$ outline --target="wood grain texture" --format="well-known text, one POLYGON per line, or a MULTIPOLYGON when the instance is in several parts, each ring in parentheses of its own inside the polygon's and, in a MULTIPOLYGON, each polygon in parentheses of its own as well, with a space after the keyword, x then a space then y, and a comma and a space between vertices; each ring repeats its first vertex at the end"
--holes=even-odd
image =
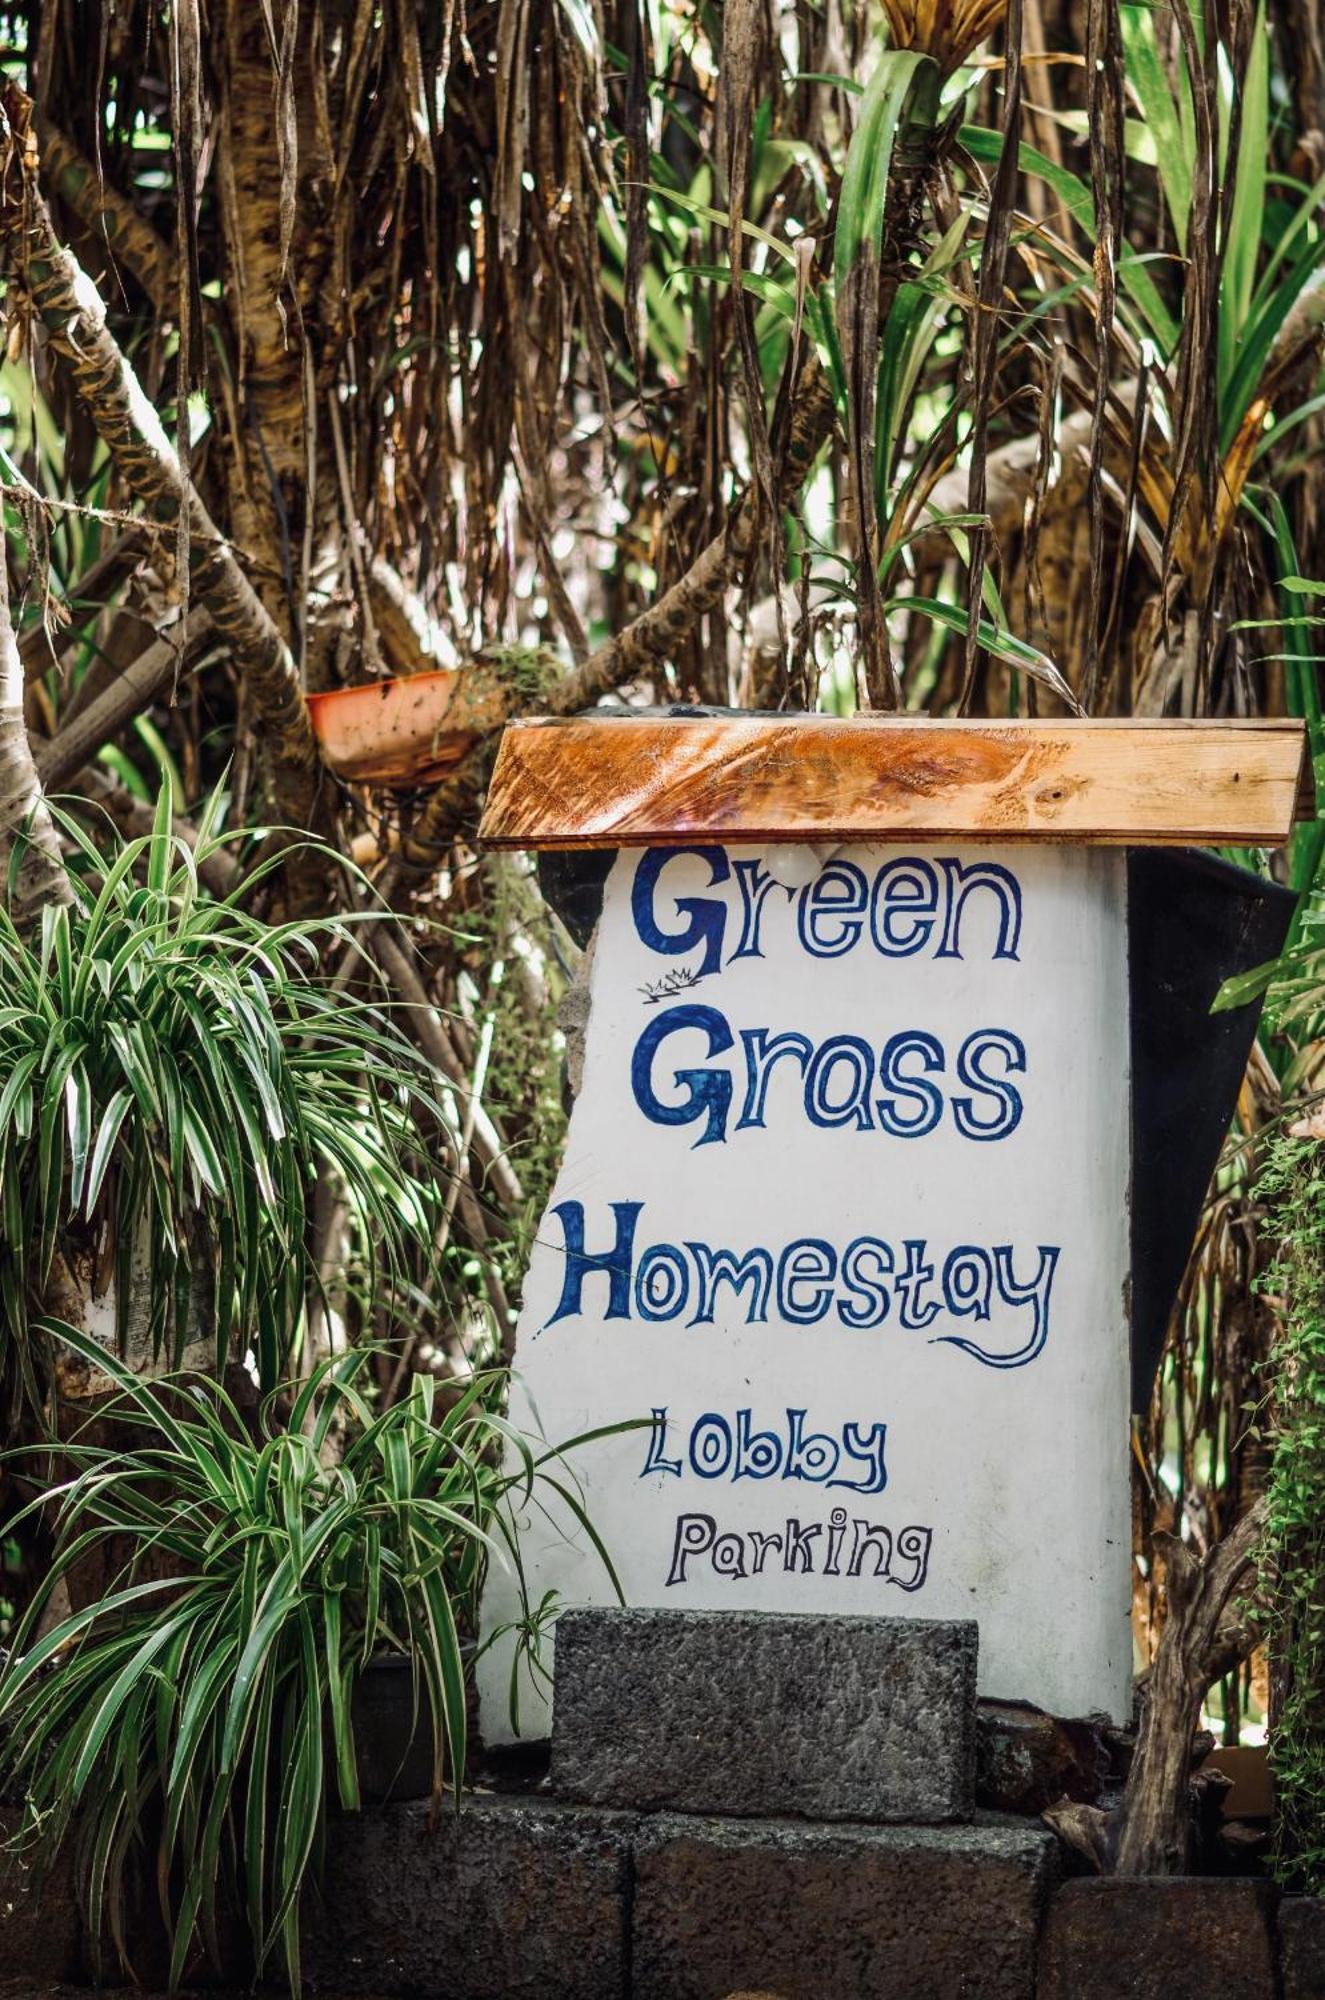
POLYGON ((1280 844, 1311 789, 1304 726, 1297 721, 1133 721, 1005 722, 803 716, 684 717, 595 715, 512 723, 504 731, 479 835, 493 847, 563 849, 714 842, 896 840, 966 837, 1134 845, 1280 844))

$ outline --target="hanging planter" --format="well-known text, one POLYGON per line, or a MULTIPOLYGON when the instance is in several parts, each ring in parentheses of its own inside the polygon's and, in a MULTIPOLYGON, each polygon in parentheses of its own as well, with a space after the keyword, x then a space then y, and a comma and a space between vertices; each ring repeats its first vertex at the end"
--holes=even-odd
POLYGON ((434 670, 308 696, 312 724, 328 767, 343 778, 406 787, 433 781, 459 762, 475 739, 470 729, 447 729, 447 719, 461 675, 454 670, 434 670))

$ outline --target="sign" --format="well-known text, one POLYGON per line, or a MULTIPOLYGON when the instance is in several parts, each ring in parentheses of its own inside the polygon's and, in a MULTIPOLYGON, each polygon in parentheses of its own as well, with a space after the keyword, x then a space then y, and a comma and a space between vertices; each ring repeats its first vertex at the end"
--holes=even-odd
MULTIPOLYGON (((908 844, 680 846, 622 850, 611 867, 595 940, 583 1075, 560 1174, 532 1253, 516 1341, 513 1420, 553 1442, 605 1424, 644 1418, 646 1427, 587 1447, 573 1461, 586 1511, 609 1548, 629 1604, 977 1618, 981 1692, 1071 1715, 1130 1711, 1128 1412, 1129 1007, 1125 853, 1115 848, 921 840, 908 844)), ((521 1522, 528 1598, 611 1603, 611 1585, 582 1528, 544 1495, 521 1522)), ((486 1738, 508 1740, 509 1637, 480 1663, 486 1738)), ((495 1564, 484 1616, 489 1632, 519 1611, 495 1564)), ((533 1686, 521 1701, 524 1734, 546 1734, 547 1712, 533 1686)))

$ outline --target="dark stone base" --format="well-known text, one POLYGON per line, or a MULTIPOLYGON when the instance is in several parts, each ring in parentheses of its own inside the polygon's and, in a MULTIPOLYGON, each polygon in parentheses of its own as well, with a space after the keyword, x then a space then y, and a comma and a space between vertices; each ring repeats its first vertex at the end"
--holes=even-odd
POLYGON ((1325 2000, 1325 1898, 1290 1896, 1281 1901, 1278 1914, 1278 1926, 1281 1954, 1283 2000, 1325 2000))
POLYGON ((6 1979, 59 1981, 78 1977, 83 1968, 83 1929, 75 1897, 71 1868, 59 1866, 48 1880, 40 1897, 34 1891, 31 1873, 19 1854, 3 1845, 17 1834, 22 1814, 15 1808, 0 1807, 0 1972, 6 1979))
POLYGON ((973 1808, 977 1628, 974 1622, 772 1613, 611 1609, 565 1611, 557 1624, 557 1677, 552 1744, 552 1784, 557 1795, 616 1807, 753 1817, 798 1814, 817 1820, 938 1823, 965 1818, 973 1808))
POLYGON ((1108 1879, 1071 1880, 1059 1891, 1050 1910, 1042 1950, 1038 2000, 1275 2000, 1277 1989, 1273 1930, 1274 1894, 1261 1882, 1198 1878, 1108 1879))
POLYGON ((621 2000, 626 1990, 629 1852, 635 1821, 628 1815, 562 1806, 542 1799, 475 1796, 431 1831, 426 1806, 407 1805, 343 1819, 334 1826, 321 1895, 309 1894, 304 1913, 305 1972, 309 1992, 341 1996, 389 1994, 396 2000, 621 2000))
MULTIPOLYGON (((178 1989, 171 1995, 156 1995, 138 1987, 96 1988, 97 2000, 289 2000, 288 1987, 281 1989, 266 1987, 254 1989, 250 1986, 238 1989, 195 1988, 178 1989)), ((0 1979, 0 2000, 87 2000, 89 1990, 87 1986, 64 1983, 48 1984, 43 1980, 34 1985, 29 1977, 18 1979, 0 1979)), ((355 1996, 355 2000, 390 2000, 390 1995, 355 1996)), ((325 2000, 336 2000, 336 1996, 325 1996, 325 2000)))
MULTIPOLYGON (((543 1797, 482 1795, 430 1833, 425 1807, 395 1805, 335 1823, 324 1890, 305 1905, 305 1991, 319 2000, 757 2000, 1145 2000, 1325 2000, 1325 1901, 1279 1896, 1269 1884, 1243 1879, 1075 1879, 1058 1885, 1053 1837, 1026 1822, 986 1816, 970 1826, 912 1828, 627 1814, 554 1803, 543 1797)), ((0 1909, 0 2000, 82 2000, 77 1961, 86 1955, 68 1883, 52 1883, 49 1900, 35 1917, 6 1877, 0 1909)), ((240 2000, 233 1976, 213 1982, 195 1971, 188 1990, 207 2000, 240 2000)), ((150 1995, 163 1976, 150 1970, 143 1982, 150 1995)))
MULTIPOLYGON (((147 1992, 142 1987, 109 1989, 102 1987, 96 1989, 97 2000, 289 2000, 289 1986, 254 1988, 250 1985, 240 1988, 196 1988, 178 1989, 170 1995, 147 1992)), ((0 1978, 0 2000, 88 2000, 89 1987, 64 1983, 52 1984, 41 1981, 34 1985, 30 1977, 12 1980, 0 1978)), ((385 1994, 347 1996, 321 1995, 319 2000, 393 2000, 393 1996, 385 1994)))
MULTIPOLYGON (((304 1990, 315 2000, 1325 2000, 1325 1903, 1281 1897, 1268 1883, 1237 1877, 1060 1880, 1059 1846, 1040 1822, 975 1811, 969 1804, 975 1710, 973 1625, 855 1619, 616 1613, 566 1616, 560 1635, 554 1779, 592 1802, 553 1798, 528 1757, 488 1761, 490 1786, 432 1824, 427 1804, 398 1804, 332 1819, 323 1882, 303 1904, 304 1990)), ((35 1908, 28 1875, 0 1846, 0 2000, 69 2000, 91 1961, 66 1872, 35 1908)), ((1108 1730, 985 1706, 985 1784, 1028 1805, 1050 1790, 1097 1787, 1111 1753, 1108 1730)), ((144 1992, 164 1986, 168 1951, 151 1898, 125 1925, 144 1992)), ((214 1978, 189 1965, 184 1984, 218 2000, 252 1968, 244 1921, 234 1912, 220 1925, 227 1961, 214 1978)))
POLYGON ((1110 1755, 1103 1724, 1095 1720, 1060 1720, 1031 1705, 980 1701, 977 1713, 975 1803, 983 1809, 1035 1816, 1064 1798, 1092 1804, 1098 1801, 1110 1776, 1110 1755))
POLYGON ((923 2000, 1031 2000, 1040 1914, 1053 1869, 1054 1841, 1044 1830, 1009 1822, 942 1829, 803 1826, 790 1822, 737 1822, 663 1816, 643 1822, 636 1838, 632 1992, 636 2000, 719 2000, 738 1992, 772 1993, 782 2000, 874 2000, 884 1995, 923 2000))

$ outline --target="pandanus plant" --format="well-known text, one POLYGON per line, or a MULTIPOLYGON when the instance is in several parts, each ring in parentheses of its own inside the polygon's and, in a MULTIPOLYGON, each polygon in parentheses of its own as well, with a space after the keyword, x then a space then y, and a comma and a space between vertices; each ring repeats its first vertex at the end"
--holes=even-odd
POLYGON ((914 50, 929 57, 945 77, 960 67, 1001 24, 1007 14, 1007 0, 883 0, 893 47, 914 50))

